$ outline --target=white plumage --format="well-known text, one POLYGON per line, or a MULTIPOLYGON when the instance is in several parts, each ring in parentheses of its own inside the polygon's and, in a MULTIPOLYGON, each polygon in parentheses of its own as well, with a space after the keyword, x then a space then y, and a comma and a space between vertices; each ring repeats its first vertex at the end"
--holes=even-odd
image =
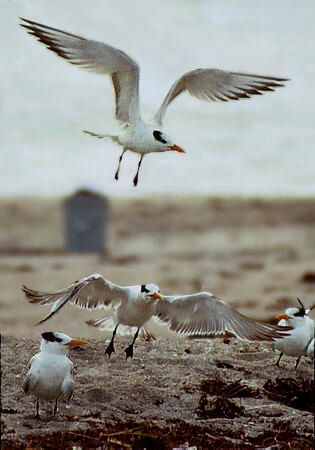
POLYGON ((57 408, 57 402, 59 398, 63 398, 68 402, 73 394, 73 377, 72 379, 73 364, 67 355, 69 347, 79 345, 87 345, 88 341, 79 340, 75 340, 65 334, 56 332, 45 332, 41 334, 42 338, 40 352, 33 356, 30 361, 30 368, 24 380, 23 389, 25 394, 32 394, 37 398, 36 405, 36 414, 39 419, 39 399, 50 401, 55 399, 54 415, 56 414, 57 408))
POLYGON ((297 357, 295 368, 297 368, 301 357, 305 355, 314 359, 314 320, 308 317, 309 312, 313 307, 309 309, 305 309, 299 298, 298 301, 300 302, 301 308, 290 308, 286 309, 285 314, 278 315, 276 318, 279 320, 278 325, 287 327, 289 326, 294 327, 284 339, 276 340, 273 347, 281 352, 276 364, 278 366, 283 355, 289 355, 287 356, 297 357))
POLYGON ((26 19, 22 19, 22 27, 26 28, 29 34, 33 35, 49 49, 72 64, 97 73, 111 76, 115 92, 116 106, 116 118, 124 127, 124 132, 116 137, 92 132, 86 132, 98 138, 109 138, 121 145, 123 149, 115 176, 116 181, 119 176, 120 164, 124 153, 129 150, 140 154, 137 172, 134 178, 134 185, 137 185, 140 166, 144 155, 151 152, 175 151, 185 153, 174 141, 171 137, 162 132, 162 125, 167 106, 182 92, 187 91, 196 98, 208 101, 222 101, 237 100, 255 95, 260 95, 265 91, 272 91, 289 79, 276 77, 224 71, 224 70, 206 68, 193 70, 186 73, 174 82, 150 124, 141 119, 139 107, 139 65, 124 52, 101 42, 88 39, 66 32, 26 19))

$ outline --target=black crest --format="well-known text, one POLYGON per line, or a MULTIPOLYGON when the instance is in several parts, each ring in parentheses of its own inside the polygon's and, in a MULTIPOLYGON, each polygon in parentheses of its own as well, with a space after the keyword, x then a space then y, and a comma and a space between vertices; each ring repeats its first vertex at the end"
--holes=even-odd
POLYGON ((166 144, 167 142, 163 136, 162 132, 158 130, 154 130, 153 133, 154 138, 158 141, 162 143, 166 144))
POLYGON ((150 292, 143 283, 141 286, 141 292, 144 292, 149 293, 150 292))
POLYGON ((55 336, 54 332, 45 332, 41 334, 42 338, 49 342, 62 342, 62 339, 56 336, 55 336))
POLYGON ((299 298, 297 298, 298 301, 301 307, 299 308, 299 312, 294 314, 295 317, 304 317, 306 313, 306 312, 305 308, 303 304, 299 298))

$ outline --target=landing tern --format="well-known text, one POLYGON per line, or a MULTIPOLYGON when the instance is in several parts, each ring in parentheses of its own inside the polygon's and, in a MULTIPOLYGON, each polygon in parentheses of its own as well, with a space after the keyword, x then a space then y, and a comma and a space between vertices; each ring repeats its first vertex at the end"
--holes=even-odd
MULTIPOLYGON (((252 341, 272 341, 287 335, 286 331, 281 327, 271 325, 254 320, 241 314, 210 293, 204 292, 191 295, 177 296, 161 296, 158 286, 151 284, 145 284, 134 286, 121 287, 105 279, 100 274, 94 274, 73 283, 64 289, 53 293, 35 291, 23 286, 22 290, 29 302, 42 305, 53 304, 49 314, 37 323, 43 323, 57 313, 68 302, 76 306, 87 309, 104 308, 111 306, 115 307, 114 320, 115 326, 110 343, 105 352, 110 356, 114 351, 114 340, 119 324, 137 328, 133 341, 126 349, 126 359, 133 356, 133 347, 141 327, 145 326, 148 320, 153 317, 167 324, 169 329, 183 335, 222 335, 227 331, 232 332, 238 339, 252 341)), ((88 325, 103 329, 108 329, 108 317, 87 321, 88 325)))
POLYGON ((276 363, 278 367, 281 359, 283 355, 297 357, 295 368, 296 370, 302 356, 308 356, 314 360, 314 320, 308 317, 309 312, 315 307, 315 305, 308 309, 305 308, 299 298, 300 308, 290 308, 286 309, 285 313, 277 316, 276 319, 279 320, 278 326, 290 326, 294 328, 290 331, 288 336, 283 339, 277 340, 274 343, 274 348, 280 351, 280 355, 276 363), (312 346, 313 348, 313 357, 312 354, 312 346))
POLYGON ((28 19, 21 18, 21 26, 25 28, 29 34, 33 35, 49 49, 72 64, 96 73, 111 76, 115 93, 116 105, 116 117, 124 129, 122 134, 115 136, 102 134, 86 131, 84 132, 101 139, 110 139, 123 147, 115 175, 115 180, 119 178, 120 165, 124 154, 127 150, 140 154, 137 171, 133 181, 134 185, 137 186, 140 167, 144 156, 152 152, 158 152, 175 151, 181 153, 186 153, 183 149, 177 145, 173 139, 162 131, 162 124, 167 107, 180 94, 187 91, 193 96, 201 100, 212 101, 222 101, 237 100, 261 94, 266 91, 272 91, 276 88, 283 86, 288 79, 276 77, 234 72, 210 68, 199 68, 185 73, 173 83, 158 110, 150 122, 144 122, 141 118, 139 108, 139 67, 136 61, 122 51, 102 42, 84 38, 28 19))
POLYGON ((30 368, 24 380, 23 389, 25 394, 33 394, 36 398, 36 416, 39 420, 39 399, 50 401, 55 399, 54 416, 57 411, 57 405, 58 399, 62 397, 68 402, 73 394, 73 380, 72 375, 73 369, 73 365, 71 361, 67 356, 69 348, 75 346, 87 345, 89 342, 78 339, 73 339, 64 333, 52 332, 45 332, 41 334, 42 338, 40 352, 33 356, 30 361, 30 368))

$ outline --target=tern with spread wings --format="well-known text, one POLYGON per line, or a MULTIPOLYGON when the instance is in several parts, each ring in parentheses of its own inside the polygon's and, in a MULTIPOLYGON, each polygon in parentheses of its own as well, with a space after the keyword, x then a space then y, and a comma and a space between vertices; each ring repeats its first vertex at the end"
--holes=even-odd
POLYGON ((144 122, 141 118, 139 108, 139 66, 132 58, 122 51, 104 43, 88 39, 23 18, 21 26, 25 28, 29 34, 33 35, 49 49, 72 64, 97 73, 111 76, 112 82, 114 87, 116 103, 116 118, 124 128, 123 133, 117 136, 107 135, 86 131, 90 135, 100 138, 109 138, 123 147, 114 179, 118 180, 122 157, 127 150, 140 154, 137 171, 133 181, 134 185, 137 185, 140 166, 145 155, 152 152, 175 151, 181 153, 186 153, 173 139, 162 131, 162 124, 167 107, 177 96, 186 91, 198 99, 209 101, 222 101, 237 100, 255 95, 260 95, 265 91, 272 91, 276 88, 283 86, 287 78, 283 78, 225 71, 217 69, 201 68, 190 71, 184 74, 174 82, 155 115, 150 123, 144 122))
MULTIPOLYGON (((111 306, 115 308, 114 319, 115 326, 110 343, 105 351, 110 356, 114 351, 114 340, 117 329, 120 324, 137 328, 133 341, 126 349, 126 359, 133 356, 133 346, 141 328, 145 326, 151 317, 155 317, 167 324, 171 330, 179 334, 188 336, 201 335, 205 336, 222 335, 227 331, 232 333, 241 340, 256 341, 273 341, 278 338, 280 339, 287 335, 286 329, 254 320, 233 309, 210 293, 204 292, 189 295, 161 296, 158 286, 151 284, 145 284, 133 286, 121 287, 105 279, 100 274, 94 274, 75 282, 63 289, 54 293, 41 292, 30 289, 23 285, 22 289, 29 302, 42 305, 53 304, 50 313, 38 323, 43 323, 57 313, 68 302, 82 308, 88 309, 103 308, 111 306)), ((107 317, 88 321, 89 325, 102 329, 108 329, 108 324, 113 322, 107 317)))

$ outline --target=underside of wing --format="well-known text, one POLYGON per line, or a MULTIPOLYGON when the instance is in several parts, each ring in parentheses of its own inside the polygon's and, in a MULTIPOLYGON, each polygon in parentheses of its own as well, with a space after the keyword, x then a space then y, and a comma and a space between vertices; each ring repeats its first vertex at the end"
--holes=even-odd
POLYGON ((118 49, 101 42, 88 39, 69 33, 29 20, 22 18, 23 23, 20 25, 25 28, 29 34, 33 35, 50 50, 70 63, 93 72, 101 74, 107 74, 111 76, 115 91, 116 101, 116 118, 123 123, 131 123, 139 118, 139 68, 136 62, 126 54, 118 49))
POLYGON ((22 289, 27 299, 32 303, 37 303, 42 305, 54 303, 50 313, 39 322, 37 323, 43 323, 54 315, 68 302, 78 307, 86 309, 98 309, 105 308, 112 305, 116 305, 127 299, 127 290, 105 279, 100 274, 95 274, 82 279, 72 284, 66 288, 55 293, 40 292, 38 291, 32 290, 24 286, 22 289))
POLYGON ((242 98, 248 98, 254 95, 260 95, 266 91, 272 91, 279 87, 284 86, 284 82, 289 79, 283 78, 257 75, 224 71, 217 69, 197 69, 186 73, 173 84, 156 114, 154 119, 158 124, 162 124, 163 119, 167 106, 182 92, 187 91, 193 96, 199 99, 209 101, 221 101, 238 100, 242 98))
POLYGON ((238 338, 242 340, 255 341, 271 341, 286 336, 285 330, 283 328, 263 323, 249 318, 239 313, 211 294, 205 292, 191 295, 181 296, 163 297, 165 301, 158 302, 156 309, 156 314, 158 318, 169 325, 170 329, 180 334, 192 336, 197 335, 221 335, 228 331, 232 333, 238 338))

